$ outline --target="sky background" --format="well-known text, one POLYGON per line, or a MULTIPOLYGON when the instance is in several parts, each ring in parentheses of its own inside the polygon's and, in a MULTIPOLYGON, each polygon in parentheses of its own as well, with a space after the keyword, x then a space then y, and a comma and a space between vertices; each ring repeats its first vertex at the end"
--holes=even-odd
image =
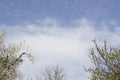
POLYGON ((45 66, 50 65, 60 65, 64 70, 67 75, 66 76, 68 80, 90 80, 86 78, 88 77, 88 73, 84 71, 83 65, 88 66, 92 65, 88 57, 89 51, 90 48, 94 47, 94 46, 91 40, 95 39, 96 38, 98 43, 102 46, 103 41, 106 40, 108 41, 109 45, 116 46, 114 47, 119 47, 119 43, 120 43, 119 39, 120 23, 120 0, 0 0, 0 27, 3 28, 7 28, 8 30, 8 34, 7 39, 8 41, 12 41, 16 43, 18 43, 21 41, 25 41, 28 48, 29 47, 30 48, 35 58, 35 62, 36 63, 32 64, 26 60, 24 64, 22 65, 20 69, 25 75, 27 77, 32 76, 30 77, 35 77, 40 75, 41 71, 44 71, 45 66))

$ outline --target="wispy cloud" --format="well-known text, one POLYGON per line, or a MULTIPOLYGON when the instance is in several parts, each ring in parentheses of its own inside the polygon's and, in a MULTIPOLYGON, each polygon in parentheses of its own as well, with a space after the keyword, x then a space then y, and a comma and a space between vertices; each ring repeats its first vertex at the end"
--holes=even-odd
POLYGON ((67 26, 63 26, 59 24, 59 22, 53 19, 48 18, 42 21, 38 24, 31 23, 23 25, 18 25, 11 27, 7 26, 9 27, 9 33, 8 38, 16 42, 20 41, 25 40, 28 47, 32 49, 33 55, 34 55, 36 60, 34 64, 32 66, 30 63, 26 62, 23 64, 21 70, 22 70, 24 74, 31 75, 39 76, 40 73, 42 69, 44 69, 46 65, 55 65, 57 64, 64 68, 66 73, 68 74, 68 80, 87 80, 87 73, 85 73, 83 66, 84 65, 89 66, 90 64, 90 62, 88 58, 89 49, 92 47, 93 47, 93 42, 92 44, 91 40, 96 38, 101 43, 100 41, 102 41, 106 40, 115 46, 118 46, 119 40, 119 35, 118 37, 119 31, 120 29, 118 25, 115 25, 115 28, 116 26, 114 33, 112 30, 111 31, 107 25, 101 26, 103 28, 99 28, 100 30, 97 29, 97 26, 94 25, 93 22, 83 18, 74 22, 70 28, 67 26))

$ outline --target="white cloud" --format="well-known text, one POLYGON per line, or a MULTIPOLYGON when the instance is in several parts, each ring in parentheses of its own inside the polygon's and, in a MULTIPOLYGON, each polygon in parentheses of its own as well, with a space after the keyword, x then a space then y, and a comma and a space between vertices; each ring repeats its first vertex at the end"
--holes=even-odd
POLYGON ((70 28, 67 26, 63 28, 56 20, 47 18, 49 19, 47 19, 43 20, 41 24, 40 22, 40 25, 32 24, 23 25, 23 27, 19 25, 13 27, 9 27, 9 34, 8 38, 16 42, 23 40, 25 40, 28 47, 32 49, 33 55, 34 55, 36 60, 32 67, 32 65, 30 63, 26 62, 23 64, 21 69, 23 72, 24 73, 28 75, 32 75, 39 76, 40 73, 43 68, 47 65, 54 65, 58 64, 65 69, 65 70, 68 75, 68 80, 87 80, 87 74, 84 72, 83 65, 89 66, 90 64, 90 62, 88 58, 89 49, 93 46, 93 43, 90 41, 95 38, 101 41, 106 40, 112 44, 114 43, 115 46, 118 45, 119 41, 119 36, 118 36, 120 28, 118 26, 116 32, 111 31, 109 30, 107 25, 100 29, 99 31, 96 27, 92 22, 86 19, 82 19, 75 22, 73 26, 73 27, 70 28))

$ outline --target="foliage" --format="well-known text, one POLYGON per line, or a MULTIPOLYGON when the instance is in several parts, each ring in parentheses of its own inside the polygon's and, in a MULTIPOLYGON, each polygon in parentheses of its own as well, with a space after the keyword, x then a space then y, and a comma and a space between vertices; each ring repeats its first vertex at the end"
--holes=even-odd
POLYGON ((20 53, 22 48, 22 46, 20 44, 18 45, 11 43, 6 43, 4 39, 5 39, 6 32, 2 32, 0 35, 0 80, 15 80, 21 77, 21 74, 19 70, 18 69, 18 68, 21 62, 22 64, 23 61, 22 56, 26 54, 27 53, 22 52, 24 53, 19 54, 17 53, 20 53))
POLYGON ((41 79, 37 79, 39 80, 65 80, 65 75, 63 69, 58 66, 51 67, 49 66, 47 67, 46 68, 46 69, 44 73, 43 74, 43 79, 39 78, 41 79))
POLYGON ((106 41, 105 41, 103 46, 101 48, 96 42, 96 40, 93 40, 94 44, 95 44, 95 48, 93 48, 90 50, 90 54, 89 56, 92 61, 92 62, 94 66, 93 66, 85 70, 89 72, 91 73, 91 75, 90 80, 120 80, 120 50, 119 48, 115 48, 108 46, 107 47, 106 41))

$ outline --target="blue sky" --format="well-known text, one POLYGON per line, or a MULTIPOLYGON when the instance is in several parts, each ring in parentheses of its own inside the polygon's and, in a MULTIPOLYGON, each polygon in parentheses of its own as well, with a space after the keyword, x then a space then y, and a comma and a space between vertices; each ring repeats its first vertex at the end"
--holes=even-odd
MULTIPOLYGON (((16 43, 18 43, 21 41, 25 41, 26 45, 30 50, 34 56, 35 58, 35 62, 33 65, 27 60, 23 63, 20 69, 26 77, 28 76, 35 77, 39 77, 40 72, 44 70, 47 64, 48 65, 59 65, 63 68, 64 68, 67 75, 67 79, 70 80, 90 80, 87 78, 89 74, 84 71, 83 65, 87 66, 87 67, 91 65, 92 66, 88 57, 88 55, 90 48, 94 46, 91 40, 96 38, 98 43, 101 45, 104 40, 107 40, 110 46, 112 43, 112 46, 119 47, 120 39, 119 35, 120 27, 120 15, 119 17, 120 12, 119 7, 120 9, 120 0, 1 0, 0 3, 0 28, 7 28, 8 30, 8 34, 7 39, 8 41, 12 41, 16 43)), ((30 51, 22 50, 28 52, 30 51)))
POLYGON ((119 9, 120 5, 120 1, 118 0, 84 0, 1 0, 0 5, 0 24, 7 24, 12 25, 24 23, 28 21, 35 22, 33 21, 44 19, 46 17, 53 18, 58 20, 63 24, 68 24, 72 22, 77 19, 83 18, 83 17, 88 19, 93 20, 97 22, 98 21, 100 22, 104 20, 104 21, 108 21, 112 19, 113 20, 120 20, 120 15, 119 17, 120 11, 119 9))

